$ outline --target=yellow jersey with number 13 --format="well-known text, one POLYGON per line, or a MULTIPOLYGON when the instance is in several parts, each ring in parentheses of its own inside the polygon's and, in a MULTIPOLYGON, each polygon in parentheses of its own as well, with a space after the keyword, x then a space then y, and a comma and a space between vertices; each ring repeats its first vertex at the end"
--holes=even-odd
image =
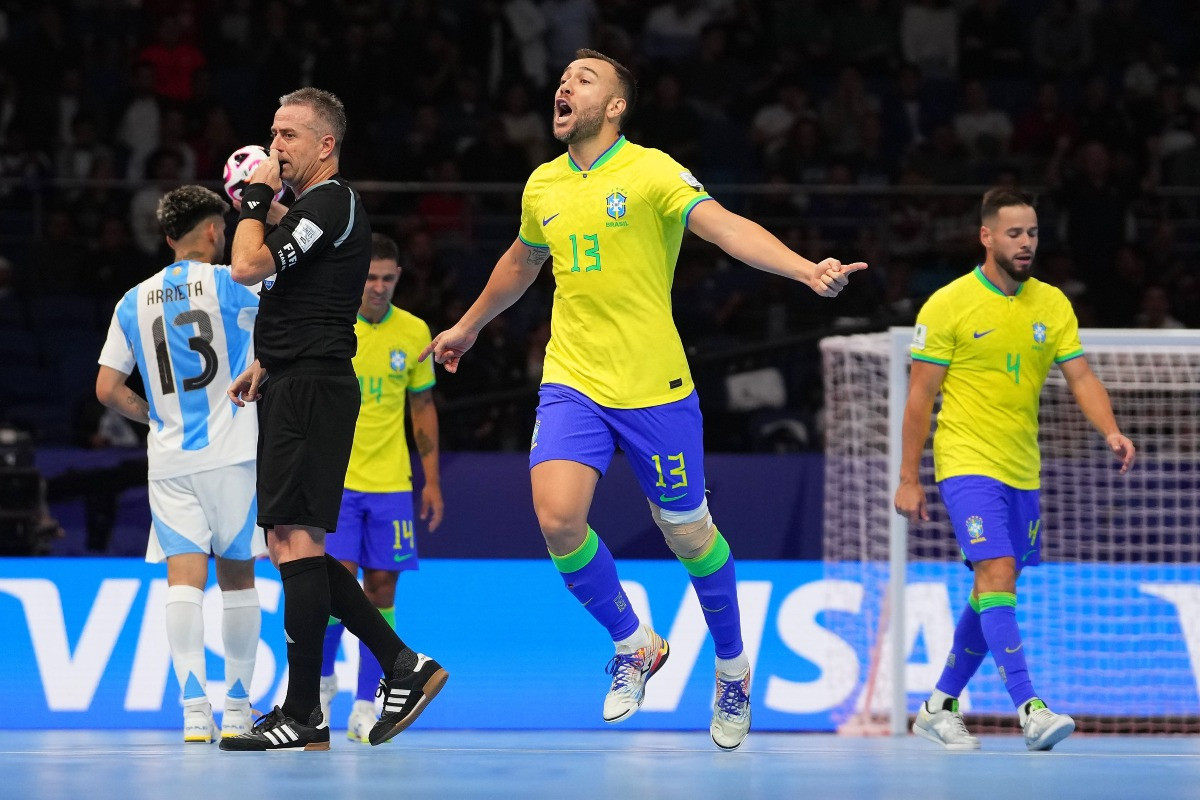
POLYGON ((412 471, 404 424, 407 393, 430 390, 435 383, 432 358, 418 363, 417 356, 432 338, 425 322, 408 312, 392 306, 378 323, 371 323, 359 315, 355 324, 357 351, 352 361, 360 385, 360 406, 351 455, 344 484, 347 489, 360 492, 383 493, 412 491, 412 471))
POLYGON ((550 249, 556 286, 542 382, 569 385, 603 406, 615 408, 644 408, 687 398, 694 388, 682 345, 672 317, 670 293, 678 254, 689 214, 696 205, 711 198, 694 176, 665 153, 633 144, 622 136, 585 171, 575 164, 567 153, 535 169, 523 192, 520 237, 527 246, 550 249))
POLYGON ((962 475, 986 475, 1018 489, 1037 489, 1040 485, 1040 452, 1038 446, 1038 416, 1040 392, 1052 366, 1082 356, 1077 320, 1069 300, 1059 289, 1033 278, 1019 285, 1015 295, 1007 296, 987 279, 980 267, 933 293, 919 313, 911 347, 911 358, 948 367, 942 386, 943 401, 934 438, 935 480, 962 475))

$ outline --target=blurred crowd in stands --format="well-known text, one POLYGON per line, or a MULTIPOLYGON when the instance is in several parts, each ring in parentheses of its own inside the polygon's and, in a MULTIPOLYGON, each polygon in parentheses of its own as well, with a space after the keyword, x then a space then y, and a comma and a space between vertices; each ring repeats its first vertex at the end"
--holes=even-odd
MULTIPOLYGON (((563 151, 548 134, 552 93, 561 70, 579 47, 594 47, 628 64, 639 77, 641 96, 626 132, 631 140, 668 151, 703 181, 721 202, 767 225, 804 255, 869 261, 869 277, 833 303, 726 260, 716 249, 689 238, 679 262, 674 298, 677 322, 696 363, 707 414, 731 413, 729 373, 776 370, 788 414, 799 421, 785 446, 809 446, 820 403, 819 368, 811 348, 711 359, 814 331, 910 322, 924 297, 978 260, 978 189, 999 182, 1040 189, 1040 275, 1071 295, 1083 326, 1200 327, 1200 3, 1184 0, 350 0, 12 0, 0 9, 0 360, 6 371, 0 406, 55 438, 75 423, 77 439, 95 438, 104 420, 86 405, 101 339, 118 294, 169 260, 153 216, 159 195, 180 182, 218 183, 225 157, 242 144, 265 142, 278 95, 307 84, 334 91, 344 100, 350 120, 342 171, 362 187, 376 227, 401 242, 403 274, 396 301, 438 329, 457 319, 517 230, 520 186, 533 167, 563 151), (462 191, 462 183, 514 184, 510 190, 462 191), (422 186, 364 186, 364 182, 418 182, 422 186)), ((517 393, 538 380, 553 283, 548 271, 517 306, 488 327, 460 374, 441 378, 442 400, 471 410, 442 428, 449 449, 522 447, 533 395, 472 405, 471 399, 517 393)), ((777 448, 769 418, 709 446, 730 449, 777 448)), ((780 411, 767 381, 763 406, 780 411)))

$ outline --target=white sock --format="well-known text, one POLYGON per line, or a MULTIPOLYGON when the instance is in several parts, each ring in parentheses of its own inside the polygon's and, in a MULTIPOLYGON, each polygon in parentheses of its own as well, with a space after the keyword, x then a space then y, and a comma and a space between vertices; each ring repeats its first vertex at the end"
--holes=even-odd
POLYGON ((716 657, 716 669, 722 679, 727 680, 738 680, 744 678, 749 670, 749 661, 744 651, 731 659, 716 657))
POLYGON ((256 587, 247 589, 222 592, 223 603, 222 638, 225 651, 225 675, 227 690, 226 705, 248 704, 261 626, 261 612, 259 598, 256 587))
POLYGON ((617 653, 631 653, 641 648, 650 646, 650 632, 648 627, 644 623, 640 623, 638 628, 630 636, 615 642, 617 653))
POLYGON ((190 706, 208 702, 206 694, 206 669, 202 604, 204 594, 203 590, 187 585, 168 586, 165 617, 168 643, 170 648, 174 670, 183 695, 183 705, 190 706))
POLYGON ((952 696, 939 690, 935 689, 932 693, 926 705, 927 710, 932 713, 943 709, 945 701, 948 699, 957 700, 952 696))

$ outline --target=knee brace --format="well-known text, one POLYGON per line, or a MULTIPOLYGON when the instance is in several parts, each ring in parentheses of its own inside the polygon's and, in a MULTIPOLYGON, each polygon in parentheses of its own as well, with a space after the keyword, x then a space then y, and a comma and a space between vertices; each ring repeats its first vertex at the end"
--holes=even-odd
POLYGON ((717 536, 717 530, 714 525, 705 500, 698 508, 687 512, 675 512, 663 510, 651 501, 650 505, 653 519, 662 532, 669 548, 677 557, 687 560, 695 559, 708 552, 717 536))

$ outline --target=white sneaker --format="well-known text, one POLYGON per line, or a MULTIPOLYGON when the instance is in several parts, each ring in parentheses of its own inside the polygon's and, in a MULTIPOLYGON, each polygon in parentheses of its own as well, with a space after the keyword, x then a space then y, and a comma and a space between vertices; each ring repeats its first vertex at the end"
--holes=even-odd
POLYGON ((950 750, 980 750, 980 739, 970 734, 958 709, 958 700, 948 699, 943 708, 933 712, 929 711, 927 701, 922 703, 912 727, 913 733, 950 750))
POLYGON ((1069 736, 1075 730, 1075 722, 1069 715, 1056 713, 1047 708, 1040 699, 1035 698, 1024 705, 1020 713, 1026 747, 1030 751, 1049 751, 1056 744, 1069 736))
POLYGON ((217 729, 214 721, 210 704, 206 702, 193 706, 184 706, 184 742, 189 743, 211 743, 216 739, 217 729))
POLYGON ((375 705, 373 701, 355 700, 347 725, 347 737, 353 741, 370 744, 369 733, 378 720, 375 710, 375 705))
POLYGON ((604 722, 613 723, 626 719, 639 709, 644 699, 645 684, 665 663, 669 655, 669 646, 666 640, 648 628, 650 644, 631 652, 618 651, 606 667, 606 672, 613 676, 611 687, 604 700, 603 716, 604 722))
POLYGON ((330 708, 332 702, 338 691, 338 685, 336 673, 326 676, 321 676, 319 689, 321 710, 324 717, 324 723, 329 724, 331 719, 330 708))
POLYGON ((221 738, 229 738, 250 732, 253 723, 251 706, 247 700, 240 703, 227 703, 222 717, 221 730, 221 738))
POLYGON ((733 750, 740 746, 748 734, 751 723, 751 708, 749 696, 750 676, 748 667, 743 676, 732 680, 723 679, 718 670, 716 678, 716 692, 710 729, 710 734, 715 744, 723 750, 733 750))

